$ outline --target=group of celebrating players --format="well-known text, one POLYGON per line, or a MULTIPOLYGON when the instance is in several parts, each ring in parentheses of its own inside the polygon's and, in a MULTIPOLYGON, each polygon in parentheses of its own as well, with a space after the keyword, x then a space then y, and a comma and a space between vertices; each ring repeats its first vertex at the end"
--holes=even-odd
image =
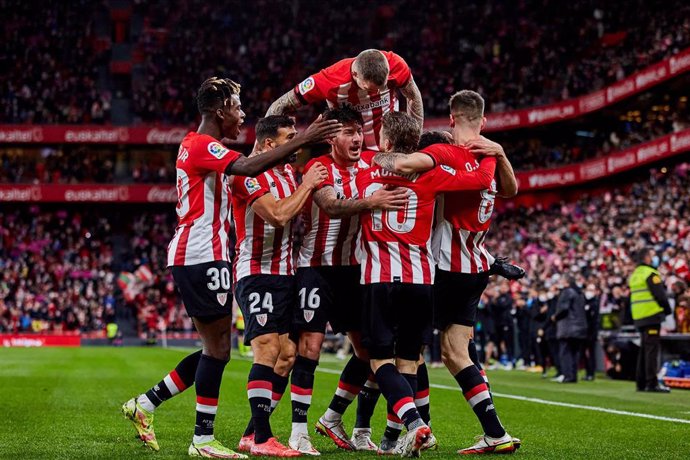
POLYGON ((256 146, 249 158, 225 146, 238 137, 243 119, 239 85, 228 79, 210 78, 199 89, 197 100, 202 119, 199 129, 184 136, 177 158, 178 225, 168 251, 168 264, 187 310, 201 338, 203 349, 184 358, 160 383, 122 405, 123 413, 134 425, 142 442, 154 450, 160 449, 153 428, 154 411, 160 404, 195 384, 197 398, 196 423, 188 455, 215 458, 247 458, 221 444, 213 435, 223 370, 230 359, 233 297, 237 300, 245 320, 244 342, 252 346, 253 360, 246 389, 252 416, 236 450, 254 455, 285 457, 320 455, 309 438, 307 420, 326 324, 349 337, 355 352, 345 366, 329 407, 316 424, 316 430, 345 450, 374 450, 380 454, 413 457, 438 443, 430 427, 429 380, 421 352, 434 327, 440 331, 443 360, 485 430, 474 445, 458 452, 462 454, 514 452, 521 443, 506 432, 497 416, 486 376, 477 359, 472 337, 478 302, 491 274, 519 279, 525 271, 491 256, 484 246, 496 195, 511 197, 518 191, 515 176, 501 146, 482 137, 484 101, 479 94, 464 89, 450 97, 450 132, 422 132, 423 103, 406 61, 394 53, 368 49, 312 75, 273 103, 265 117, 256 124, 256 146), (287 447, 272 435, 270 417, 290 382, 292 430, 287 447), (327 141, 331 151, 308 162, 299 185, 289 163, 301 147, 327 141), (288 114, 305 105, 326 101, 329 108, 301 133, 288 114), (370 420, 381 393, 388 404, 387 428, 379 445, 372 442, 370 420), (293 253, 292 221, 301 211, 307 227, 298 253, 293 253), (354 399, 358 397, 357 422, 351 437, 344 429, 342 415, 354 399), (236 254, 231 267, 229 244, 232 218, 236 228, 236 254), (407 113, 398 112, 397 90, 407 99, 407 113))

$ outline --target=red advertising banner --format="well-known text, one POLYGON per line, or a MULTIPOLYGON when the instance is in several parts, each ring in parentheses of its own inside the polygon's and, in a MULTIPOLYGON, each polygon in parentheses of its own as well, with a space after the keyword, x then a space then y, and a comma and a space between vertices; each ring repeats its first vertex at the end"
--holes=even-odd
MULTIPOLYGON (((690 71, 690 47, 673 56, 650 66, 616 83, 601 90, 579 97, 552 104, 507 112, 493 113, 487 115, 486 132, 499 131, 536 126, 574 118, 596 111, 639 93, 663 82, 671 78, 690 71)), ((444 129, 448 127, 448 118, 426 120, 425 129, 444 129)))
POLYGON ((674 156, 690 150, 690 128, 673 134, 661 137, 634 147, 613 153, 605 157, 558 168, 545 169, 516 173, 521 191, 528 191, 561 187, 574 185, 598 179, 632 169, 660 159, 674 156))
MULTIPOLYGON (((19 143, 62 144, 76 143, 85 144, 122 144, 145 145, 174 145, 179 144, 185 135, 195 127, 173 126, 162 127, 150 126, 118 127, 110 126, 76 125, 0 125, 0 143, 19 143)), ((233 143, 238 144, 253 143, 255 135, 253 126, 249 126, 242 129, 239 138, 233 143)))
POLYGON ((80 335, 60 335, 38 334, 0 334, 0 343, 2 347, 51 347, 55 346, 66 347, 80 347, 80 335))
MULTIPOLYGON (((690 71, 690 47, 673 56, 650 66, 604 89, 579 97, 547 105, 512 111, 488 114, 485 131, 489 132, 536 126, 578 117, 595 111, 650 88, 678 75, 690 71)), ((0 143, 14 143, 63 144, 68 143, 101 144, 168 145, 179 144, 184 136, 194 126, 146 126, 120 127, 91 125, 0 125, 0 143)), ((252 144, 255 139, 254 126, 244 126, 235 144, 252 144)), ((443 117, 425 120, 425 129, 447 129, 448 119, 443 117)))
POLYGON ((0 202, 79 202, 142 203, 172 203, 177 201, 177 193, 174 185, 134 185, 92 184, 86 185, 44 184, 40 185, 20 184, 0 184, 0 202))

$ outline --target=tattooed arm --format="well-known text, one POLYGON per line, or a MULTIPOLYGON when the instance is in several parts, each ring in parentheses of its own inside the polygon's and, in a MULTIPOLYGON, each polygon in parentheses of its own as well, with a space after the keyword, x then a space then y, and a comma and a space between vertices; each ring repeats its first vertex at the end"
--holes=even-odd
POLYGON ((426 153, 420 152, 416 152, 409 154, 389 152, 379 152, 374 157, 373 162, 385 169, 392 172, 403 175, 427 171, 431 169, 435 166, 435 162, 433 158, 426 153))
POLYGON ((378 190, 370 196, 364 199, 338 199, 333 186, 326 186, 313 193, 313 198, 316 204, 331 218, 341 218, 355 215, 367 210, 375 209, 398 210, 404 208, 407 202, 407 192, 401 189, 394 189, 390 190, 382 189, 378 190))
POLYGON ((423 127, 424 117, 424 113, 422 96, 420 91, 412 77, 410 77, 409 82, 403 87, 399 89, 407 101, 407 113, 418 121, 419 125, 423 127))
POLYGON ((294 112, 298 109, 303 106, 302 102, 296 97, 294 90, 290 90, 283 95, 278 99, 271 104, 271 105, 264 116, 276 115, 280 115, 294 112))

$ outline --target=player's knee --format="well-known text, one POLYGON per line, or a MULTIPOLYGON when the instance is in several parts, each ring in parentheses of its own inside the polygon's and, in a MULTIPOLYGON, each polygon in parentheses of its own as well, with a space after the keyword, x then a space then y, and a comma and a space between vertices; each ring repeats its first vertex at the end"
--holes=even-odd
POLYGON ((255 363, 267 365, 273 367, 277 361, 280 353, 280 343, 276 334, 267 334, 255 338, 251 342, 252 350, 254 354, 254 361, 255 363))
POLYGON ((231 351, 231 344, 229 340, 221 340, 216 343, 212 344, 207 344, 204 348, 204 354, 219 360, 227 361, 230 359, 231 351))
POLYGON ((288 370, 293 368, 296 357, 296 351, 294 347, 289 348, 291 349, 281 349, 278 360, 278 364, 283 368, 288 370))
POLYGON ((299 354, 304 357, 313 360, 318 361, 320 357, 320 353, 323 340, 323 334, 304 334, 300 339, 300 349, 299 354))

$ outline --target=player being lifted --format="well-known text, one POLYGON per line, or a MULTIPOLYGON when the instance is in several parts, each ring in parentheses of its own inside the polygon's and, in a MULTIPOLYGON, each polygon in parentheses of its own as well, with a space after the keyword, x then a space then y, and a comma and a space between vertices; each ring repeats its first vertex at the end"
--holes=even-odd
MULTIPOLYGON (((431 246, 432 221, 436 196, 440 193, 461 190, 484 190, 492 184, 496 160, 488 157, 468 171, 443 166, 422 174, 400 175, 388 171, 377 165, 360 174, 357 179, 357 188, 365 198, 385 186, 394 186, 407 192, 409 200, 405 209, 398 211, 377 211, 365 212, 361 214, 363 258, 360 281, 364 286, 364 308, 363 339, 369 353, 378 384, 389 405, 408 430, 399 449, 403 457, 417 456, 431 439, 431 431, 422 419, 414 403, 417 378, 417 363, 422 347, 424 330, 431 320, 431 308, 435 266, 431 246)), ((382 120, 381 141, 383 150, 411 153, 416 150, 421 132, 419 125, 406 114, 393 112, 385 115, 382 120)))
POLYGON ((181 143, 176 161, 178 202, 177 206, 178 226, 168 249, 168 263, 188 314, 192 318, 203 345, 203 349, 186 357, 161 381, 146 392, 126 402, 122 407, 123 413, 134 425, 141 440, 154 451, 159 449, 153 426, 154 410, 163 402, 195 384, 197 397, 196 420, 193 439, 188 450, 189 455, 216 458, 246 458, 227 448, 214 438, 214 423, 223 371, 230 357, 231 309, 232 301, 229 258, 230 200, 228 175, 254 176, 274 166, 306 144, 329 138, 341 129, 336 121, 319 119, 302 133, 283 145, 264 154, 249 158, 227 148, 220 142, 224 138, 237 140, 245 115, 241 108, 240 85, 230 80, 211 77, 202 84, 197 94, 197 104, 202 120, 196 132, 189 132, 181 143))
MULTIPOLYGON (((239 445, 239 450, 249 451, 253 455, 288 457, 298 456, 301 454, 280 444, 272 434, 269 419, 271 409, 276 406, 287 385, 289 372, 294 361, 295 345, 288 337, 296 298, 292 246, 292 220, 302 208, 314 189, 328 177, 325 167, 317 162, 303 177, 302 185, 297 186, 293 171, 286 158, 284 162, 254 178, 239 176, 234 177, 232 188, 233 215, 237 231, 236 258, 233 269, 236 296, 246 322, 244 340, 253 349, 253 364, 248 377, 247 392, 251 410, 251 421, 239 445)), ((292 140, 297 134, 292 117, 282 115, 263 118, 255 125, 259 156, 292 140)))
POLYGON ((326 101, 330 109, 346 102, 361 114, 363 121, 364 147, 372 151, 379 151, 379 135, 382 115, 398 109, 397 90, 407 99, 407 113, 414 117, 422 127, 424 112, 421 94, 414 81, 410 68, 400 56, 392 52, 370 49, 361 52, 357 57, 344 59, 310 76, 275 101, 269 108, 267 114, 281 114, 294 111, 305 105, 326 101))
POLYGON ((354 181, 357 175, 370 164, 361 158, 363 136, 361 115, 348 105, 326 110, 323 119, 339 121, 343 127, 336 137, 329 141, 331 152, 309 162, 306 167, 307 172, 320 163, 328 170, 328 178, 319 187, 305 207, 304 217, 306 228, 298 259, 297 282, 299 308, 295 310, 294 327, 299 336, 297 356, 291 377, 292 421, 292 433, 289 444, 293 448, 306 453, 316 453, 311 444, 307 427, 307 413, 310 406, 314 380, 327 323, 337 332, 347 333, 355 352, 341 374, 339 386, 326 414, 319 420, 318 431, 328 435, 342 448, 353 449, 342 425, 342 414, 365 382, 369 373, 368 357, 361 344, 360 331, 361 294, 358 282, 359 268, 355 252, 359 224, 358 213, 368 209, 399 209, 406 203, 405 192, 382 190, 366 199, 359 199, 354 181))
MULTIPOLYGON (((497 263, 483 245, 489 226, 497 191, 496 182, 492 181, 484 190, 446 193, 439 208, 439 221, 434 233, 434 253, 438 266, 434 297, 434 327, 441 331, 442 356, 446 366, 458 383, 484 429, 484 434, 473 447, 459 450, 460 454, 476 454, 498 452, 511 452, 520 446, 520 440, 511 438, 500 423, 488 386, 488 381, 478 361, 472 340, 479 299, 487 284, 490 274, 497 273, 512 279, 524 277, 524 269, 499 261, 496 269, 492 270, 497 263), (464 293, 458 298, 458 292, 464 293)), ((450 117, 453 141, 457 146, 433 145, 413 155, 376 155, 375 162, 396 173, 407 174, 423 173, 438 164, 447 165, 442 167, 469 170, 477 167, 478 163, 470 149, 459 146, 469 145, 478 155, 493 155, 497 157, 497 168, 502 195, 508 197, 516 195, 517 186, 511 166, 500 146, 481 137, 480 133, 485 124, 483 99, 477 92, 465 90, 453 95, 450 100, 450 117)))

